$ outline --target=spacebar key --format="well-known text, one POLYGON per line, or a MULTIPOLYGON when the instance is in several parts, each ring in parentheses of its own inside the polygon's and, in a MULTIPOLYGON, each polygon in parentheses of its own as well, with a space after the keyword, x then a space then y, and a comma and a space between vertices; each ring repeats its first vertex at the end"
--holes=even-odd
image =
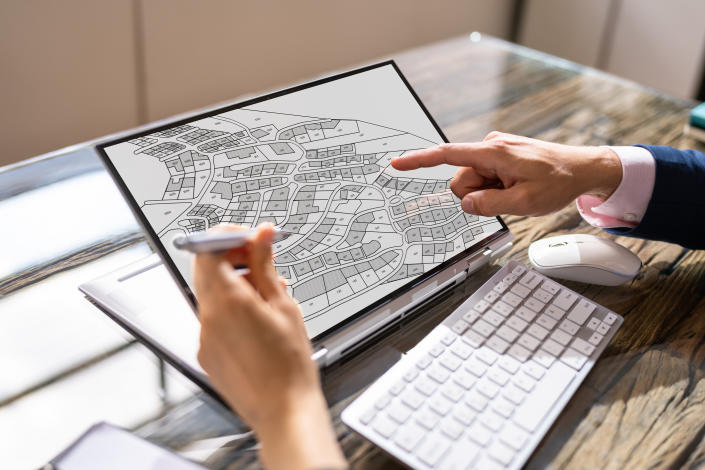
POLYGON ((514 421, 523 428, 533 433, 549 411, 555 406, 556 402, 572 381, 575 375, 575 371, 560 362, 555 362, 540 382, 527 399, 517 411, 514 416, 514 421))

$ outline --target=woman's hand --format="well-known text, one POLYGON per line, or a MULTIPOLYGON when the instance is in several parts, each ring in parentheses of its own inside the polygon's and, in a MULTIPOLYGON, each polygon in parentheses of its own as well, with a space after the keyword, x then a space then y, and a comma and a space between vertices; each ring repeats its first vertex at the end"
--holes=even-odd
MULTIPOLYGON (((196 257, 194 268, 195 291, 198 302, 201 325, 201 346, 198 358, 215 387, 223 397, 254 430, 262 444, 261 457, 267 468, 344 468, 346 464, 333 433, 326 403, 321 390, 317 366, 311 359, 312 348, 307 336, 299 306, 288 294, 272 263, 271 241, 274 235, 273 225, 267 224, 261 226, 246 246, 221 254, 201 254, 196 257), (248 266, 250 273, 242 276, 232 266, 248 266)), ((215 230, 243 230, 243 227, 223 226, 215 230)))
POLYGON ((604 200, 608 198, 621 182, 622 170, 619 158, 613 151, 605 147, 571 146, 552 143, 515 135, 492 132, 481 142, 473 143, 443 144, 433 148, 417 151, 392 160, 391 165, 398 170, 411 170, 445 164, 462 167, 456 173, 450 184, 452 192, 462 200, 461 205, 465 212, 487 216, 506 214, 539 216, 558 210, 583 194, 590 194, 604 200))

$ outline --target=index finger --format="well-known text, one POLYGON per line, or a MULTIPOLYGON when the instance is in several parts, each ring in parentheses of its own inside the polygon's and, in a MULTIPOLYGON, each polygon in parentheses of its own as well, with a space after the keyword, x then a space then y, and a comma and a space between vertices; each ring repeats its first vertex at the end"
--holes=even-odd
POLYGON ((476 143, 442 144, 438 146, 426 149, 415 151, 406 155, 391 159, 391 164, 393 168, 403 171, 446 164, 455 166, 488 167, 492 166, 492 158, 490 147, 484 142, 476 143))

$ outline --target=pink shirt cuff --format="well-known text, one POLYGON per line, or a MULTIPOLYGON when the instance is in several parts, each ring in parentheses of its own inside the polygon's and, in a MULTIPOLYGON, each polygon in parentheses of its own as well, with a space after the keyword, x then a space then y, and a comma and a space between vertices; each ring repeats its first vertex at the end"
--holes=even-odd
POLYGON ((655 178, 655 160, 649 151, 641 147, 625 146, 608 147, 617 154, 620 159, 622 167, 622 179, 620 184, 611 196, 605 202, 594 196, 583 195, 577 198, 576 203, 581 216, 591 225, 602 228, 614 228, 621 227, 634 228, 640 223, 648 206, 653 190, 655 178))

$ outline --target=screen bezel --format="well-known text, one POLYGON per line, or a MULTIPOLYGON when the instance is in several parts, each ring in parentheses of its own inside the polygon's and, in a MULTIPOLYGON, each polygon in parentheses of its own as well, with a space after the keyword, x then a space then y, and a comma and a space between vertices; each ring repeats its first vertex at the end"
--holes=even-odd
MULTIPOLYGON (((446 136, 404 76, 394 60, 387 60, 284 89, 243 101, 221 107, 134 133, 112 140, 97 144, 96 149, 100 158, 125 199, 136 218, 148 236, 147 240, 159 255, 169 272, 196 313, 199 306, 194 294, 139 206, 122 177, 108 156, 106 148, 134 139, 230 111, 310 88, 386 66, 392 67, 443 141, 449 143, 446 136)), ((472 254, 477 252, 510 231, 501 217, 496 216, 496 220, 501 224, 501 229, 421 275, 315 336, 310 341, 316 342, 337 332, 342 328, 376 310, 400 295, 411 290, 443 270, 472 254)))

